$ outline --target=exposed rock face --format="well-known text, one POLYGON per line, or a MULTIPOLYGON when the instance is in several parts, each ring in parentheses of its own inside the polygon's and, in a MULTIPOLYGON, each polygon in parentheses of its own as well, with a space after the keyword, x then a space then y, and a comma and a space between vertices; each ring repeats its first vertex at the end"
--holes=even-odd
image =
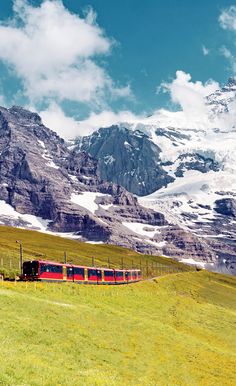
POLYGON ((174 179, 166 173, 161 164, 160 155, 161 149, 151 141, 148 136, 138 130, 133 131, 123 127, 115 126, 107 128, 103 128, 94 133, 90 136, 78 139, 78 148, 85 151, 98 160, 98 166, 102 179, 121 185, 131 192, 138 195, 147 195, 171 182, 174 179))
POLYGON ((174 250, 175 255, 180 258, 185 258, 187 255, 189 259, 193 258, 199 261, 204 261, 209 263, 215 261, 215 255, 211 248, 209 247, 208 243, 202 240, 200 241, 197 236, 183 229, 176 225, 177 226, 172 226, 167 229, 162 236, 165 241, 166 241, 166 245, 163 249, 164 254, 168 256, 173 254, 174 250))
POLYGON ((186 170, 196 170, 201 172, 202 173, 206 173, 210 171, 210 170, 215 171, 219 171, 220 167, 218 163, 210 158, 206 158, 198 154, 191 154, 187 153, 179 156, 177 160, 179 164, 176 169, 175 174, 176 177, 183 177, 186 170))
POLYGON ((215 202, 216 205, 215 210, 216 212, 224 215, 227 216, 235 218, 236 216, 236 200, 232 198, 227 198, 223 199, 217 200, 215 202))

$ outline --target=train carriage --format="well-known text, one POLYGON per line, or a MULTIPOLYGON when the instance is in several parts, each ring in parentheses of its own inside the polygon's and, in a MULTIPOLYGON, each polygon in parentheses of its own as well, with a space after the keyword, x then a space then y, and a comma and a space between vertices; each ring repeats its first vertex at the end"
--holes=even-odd
POLYGON ((105 268, 103 269, 104 273, 104 283, 107 284, 114 284, 115 282, 115 271, 112 269, 105 268))
POLYGON ((73 275, 74 273, 73 280, 75 282, 84 282, 86 277, 87 280, 87 271, 85 267, 81 266, 73 266, 73 275))
POLYGON ((23 262, 23 272, 21 279, 25 281, 47 281, 70 282, 89 284, 122 284, 134 282, 142 279, 141 272, 140 270, 126 270, 106 268, 88 267, 76 265, 59 263, 40 260, 35 260, 31 261, 23 262))
POLYGON ((116 271, 115 269, 115 278, 116 284, 124 284, 126 282, 125 273, 126 271, 125 270, 121 270, 117 269, 116 271))

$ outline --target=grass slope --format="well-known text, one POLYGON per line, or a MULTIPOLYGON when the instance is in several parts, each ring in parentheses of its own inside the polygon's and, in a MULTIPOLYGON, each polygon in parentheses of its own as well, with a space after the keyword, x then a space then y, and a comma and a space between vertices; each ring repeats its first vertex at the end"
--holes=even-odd
POLYGON ((123 258, 125 268, 131 268, 133 264, 136 267, 140 267, 140 262, 146 274, 146 263, 148 260, 148 271, 151 275, 152 267, 156 263, 174 268, 186 270, 194 269, 173 260, 161 257, 148 255, 142 255, 134 251, 120 247, 106 244, 104 245, 95 245, 76 241, 56 236, 45 234, 39 232, 10 227, 0 226, 0 265, 3 260, 3 266, 9 269, 10 265, 14 268, 19 267, 19 244, 16 244, 16 240, 22 240, 24 252, 24 260, 30 260, 39 258, 63 262, 64 251, 67 251, 68 261, 77 264, 88 265, 92 265, 92 257, 94 257, 96 266, 108 266, 108 259, 109 257, 111 267, 121 267, 121 259, 123 258))
POLYGON ((236 285, 235 278, 201 271, 174 274, 150 281, 146 281, 126 286, 89 286, 69 284, 29 283, 16 283, 4 282, 0 283, 0 339, 1 343, 0 358, 0 384, 17 386, 38 385, 50 386, 55 385, 103 385, 136 385, 172 385, 198 386, 203 385, 236 385, 235 364, 235 336, 234 325, 236 313, 235 293, 236 285))

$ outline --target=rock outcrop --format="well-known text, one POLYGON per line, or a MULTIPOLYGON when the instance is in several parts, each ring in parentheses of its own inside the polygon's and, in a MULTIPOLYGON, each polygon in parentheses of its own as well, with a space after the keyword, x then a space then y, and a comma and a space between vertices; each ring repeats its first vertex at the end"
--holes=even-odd
POLYGON ((222 199, 216 200, 215 203, 216 204, 215 209, 216 212, 221 214, 225 216, 230 216, 228 217, 236 218, 236 200, 232 198, 224 198, 222 199))

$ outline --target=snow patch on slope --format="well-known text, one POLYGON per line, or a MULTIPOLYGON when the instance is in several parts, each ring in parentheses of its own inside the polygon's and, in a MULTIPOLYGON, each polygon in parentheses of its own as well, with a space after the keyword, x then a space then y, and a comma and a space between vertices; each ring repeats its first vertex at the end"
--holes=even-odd
POLYGON ((71 202, 72 202, 82 207, 83 207, 94 214, 95 214, 95 211, 99 209, 99 205, 95 202, 98 197, 104 197, 107 195, 97 192, 84 192, 80 194, 78 194, 72 193, 71 198, 71 202))
POLYGON ((160 233, 159 227, 157 227, 150 225, 142 223, 135 222, 129 223, 131 222, 122 222, 122 225, 129 229, 133 232, 138 234, 144 236, 151 238, 157 233, 160 233))
MULTIPOLYGON (((2 200, 0 200, 0 216, 3 216, 11 218, 18 220, 22 220, 22 221, 27 223, 34 228, 35 228, 41 231, 46 231, 50 220, 46 220, 36 216, 27 214, 21 214, 16 211, 13 207, 2 200)), ((0 223, 4 223, 1 219, 0 223)))
POLYGON ((58 232, 48 231, 48 227, 51 221, 43 218, 32 215, 26 214, 22 214, 16 211, 13 207, 2 200, 0 200, 0 224, 7 225, 8 221, 13 220, 18 221, 20 225, 13 225, 18 228, 35 230, 47 234, 59 236, 65 238, 73 239, 77 239, 81 238, 81 236, 68 232, 58 232))
POLYGON ((46 160, 48 161, 46 165, 49 167, 56 169, 59 169, 59 166, 58 166, 54 163, 52 158, 46 149, 45 143, 43 141, 39 140, 38 141, 39 144, 43 150, 42 153, 42 157, 46 160))

